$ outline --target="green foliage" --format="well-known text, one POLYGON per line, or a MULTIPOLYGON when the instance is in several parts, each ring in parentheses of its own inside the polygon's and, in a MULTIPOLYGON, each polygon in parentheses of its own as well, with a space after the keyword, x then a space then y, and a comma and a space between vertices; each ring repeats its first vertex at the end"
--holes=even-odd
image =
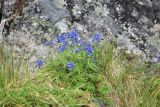
POLYGON ((6 51, 6 46, 4 45, 0 47, 0 70, 0 107, 31 107, 35 106, 40 107, 48 107, 50 103, 51 104, 53 105, 54 103, 53 95, 52 97, 49 92, 50 92, 48 88, 43 87, 39 84, 40 85, 35 84, 33 80, 31 80, 30 75, 29 71, 28 73, 28 68, 22 58, 21 62, 17 65, 14 58, 14 52, 12 47, 12 49, 8 54, 3 50, 5 49, 6 51), (12 53, 12 55, 9 54, 12 53))
POLYGON ((95 53, 89 56, 86 52, 82 51, 75 53, 71 52, 74 50, 70 48, 61 53, 56 56, 56 58, 50 60, 41 71, 39 71, 37 78, 38 83, 43 83, 49 86, 55 90, 57 92, 52 94, 57 97, 59 104, 67 105, 69 106, 74 105, 93 104, 92 99, 96 99, 106 103, 108 99, 106 97, 109 92, 110 92, 110 88, 107 85, 107 81, 105 81, 104 69, 102 69, 102 65, 101 65, 93 60, 99 61, 99 57, 98 54, 99 48, 95 48, 95 53), (68 61, 74 62, 75 66, 72 70, 67 69, 66 65, 68 61), (78 99, 81 98, 81 100, 78 99), (90 97, 88 98, 85 97, 90 97))
MULTIPOLYGON (((160 105, 160 87, 159 80, 160 78, 158 74, 157 76, 157 72, 159 72, 160 72, 159 68, 159 64, 153 65, 150 67, 149 67, 144 63, 137 60, 133 58, 132 60, 129 60, 125 57, 128 57, 121 52, 117 55, 114 54, 114 50, 112 53, 112 59, 108 60, 107 59, 107 54, 104 54, 103 58, 106 58, 106 62, 102 62, 106 64, 105 66, 106 68, 105 70, 107 78, 111 87, 112 92, 110 93, 109 98, 111 98, 112 102, 111 106, 112 105, 115 107, 159 107, 160 105), (152 72, 156 72, 156 73, 152 75, 148 75, 148 72, 152 72), (108 62, 111 61, 110 63, 108 62)), ((107 50, 102 50, 104 51, 106 51, 102 53, 108 52, 107 50)))
POLYGON ((103 105, 117 107, 160 107, 160 77, 156 74, 159 74, 160 70, 159 64, 156 64, 149 67, 144 63, 137 60, 133 58, 132 60, 128 60, 128 56, 125 55, 121 52, 117 54, 113 44, 108 43, 108 41, 104 41, 101 45, 101 47, 95 46, 93 55, 89 56, 83 50, 77 53, 73 53, 73 48, 70 48, 59 54, 54 58, 50 58, 42 68, 37 71, 34 78, 30 78, 31 76, 30 72, 28 68, 23 60, 23 55, 20 65, 16 66, 14 60, 14 55, 13 51, 11 56, 7 56, 7 54, 4 54, 3 48, 0 48, 0 87, 0 106, 5 107, 51 107, 49 106, 58 107, 100 107, 103 105), (75 65, 73 69, 68 69, 66 65, 69 61, 74 63, 75 65), (150 71, 155 72, 152 74, 146 73, 150 71))

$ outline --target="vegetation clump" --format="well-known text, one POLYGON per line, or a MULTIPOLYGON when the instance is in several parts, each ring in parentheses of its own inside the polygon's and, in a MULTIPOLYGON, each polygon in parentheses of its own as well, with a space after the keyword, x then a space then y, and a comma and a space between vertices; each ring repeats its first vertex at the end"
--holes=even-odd
POLYGON ((34 77, 31 74, 23 60, 20 62, 20 66, 16 66, 14 63, 14 55, 8 56, 4 56, 3 52, 3 48, 1 48, 1 52, 0 75, 0 106, 5 107, 103 107, 107 106, 120 107, 160 107, 160 77, 156 74, 150 75, 146 72, 160 72, 160 64, 151 65, 149 68, 146 64, 135 59, 130 61, 125 57, 129 57, 120 52, 117 54, 113 41, 112 43, 106 40, 102 40, 102 35, 99 33, 95 33, 92 37, 87 40, 83 40, 80 36, 76 30, 72 30, 72 31, 68 33, 64 33, 57 36, 57 40, 51 40, 46 42, 47 46, 51 46, 56 45, 58 54, 53 58, 51 57, 48 61, 44 61, 40 59, 36 61, 36 67, 39 68, 36 73, 34 77))

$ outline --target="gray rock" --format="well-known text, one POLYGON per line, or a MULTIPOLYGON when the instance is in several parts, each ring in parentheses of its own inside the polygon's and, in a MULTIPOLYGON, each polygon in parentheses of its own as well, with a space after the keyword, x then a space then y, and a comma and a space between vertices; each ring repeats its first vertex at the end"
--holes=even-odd
POLYGON ((132 16, 137 17, 138 17, 138 13, 139 14, 135 8, 133 8, 133 10, 131 14, 132 16))
MULTIPOLYGON (((17 16, 13 17, 13 12, 12 7, 17 0, 5 0, 3 4, 3 11, 2 17, 0 23, 0 39, 6 42, 10 45, 15 45, 16 49, 17 56, 19 56, 18 52, 22 49, 25 53, 25 59, 32 63, 34 63, 38 58, 42 58, 46 59, 50 54, 52 50, 53 52, 53 47, 47 47, 43 45, 46 41, 49 41, 55 39, 55 35, 59 33, 68 32, 71 28, 76 28, 80 34, 86 40, 96 32, 99 32, 103 34, 103 38, 107 38, 110 40, 115 39, 118 45, 118 49, 126 49, 127 54, 132 54, 141 56, 141 54, 146 61, 150 56, 154 57, 160 50, 159 46, 160 46, 156 35, 159 31, 156 26, 160 23, 160 0, 98 0, 34 0, 36 1, 28 0, 26 3, 21 14, 17 14, 17 16)), ((2 2, 0 5, 2 8, 2 2)))
POLYGON ((44 15, 51 19, 54 23, 58 21, 60 19, 65 18, 69 18, 70 17, 69 12, 64 8, 64 4, 65 6, 66 4, 64 0, 39 0, 38 5, 39 3, 39 8, 42 9, 44 15))
POLYGON ((152 7, 152 3, 151 0, 137 0, 138 4, 147 6, 152 7))
POLYGON ((55 22, 55 26, 56 26, 60 29, 61 33, 65 33, 68 32, 69 28, 69 25, 67 24, 69 24, 67 20, 63 19, 61 20, 56 23, 55 22))
POLYGON ((154 5, 158 8, 160 7, 160 1, 158 0, 154 0, 152 1, 154 5))
POLYGON ((35 61, 40 58, 41 59, 45 59, 50 55, 53 50, 53 48, 44 46, 44 43, 54 38, 54 34, 62 32, 67 32, 68 28, 68 23, 65 18, 69 16, 68 15, 67 11, 63 6, 65 2, 59 1, 60 0, 49 1, 47 2, 43 0, 41 1, 27 2, 27 7, 23 8, 23 12, 20 16, 12 17, 9 16, 12 14, 11 6, 15 3, 16 0, 11 1, 7 0, 4 3, 4 8, 3 12, 5 12, 5 14, 3 14, 2 20, 0 24, 0 37, 1 41, 5 42, 8 44, 8 48, 10 48, 10 46, 14 46, 15 47, 16 59, 20 58, 22 53, 24 53, 24 59, 29 63, 30 67, 35 67, 35 61), (10 20, 13 20, 13 22, 9 23, 10 20), (11 8, 6 8, 8 6, 11 8))

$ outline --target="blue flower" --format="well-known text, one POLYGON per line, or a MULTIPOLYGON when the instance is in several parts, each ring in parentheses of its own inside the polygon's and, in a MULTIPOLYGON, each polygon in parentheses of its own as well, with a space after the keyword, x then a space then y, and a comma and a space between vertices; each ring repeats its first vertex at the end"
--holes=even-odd
POLYGON ((97 42, 97 43, 101 42, 102 37, 100 33, 95 33, 92 38, 92 42, 97 42))
POLYGON ((67 69, 72 70, 75 66, 76 65, 72 62, 68 62, 66 65, 67 69))
POLYGON ((60 43, 65 42, 67 37, 67 34, 63 33, 63 34, 57 36, 57 42, 60 43))
POLYGON ((39 60, 36 61, 36 67, 40 68, 44 63, 44 61, 43 61, 39 59, 39 60))
POLYGON ((66 48, 65 46, 61 46, 58 50, 59 53, 63 52, 66 48))
POLYGON ((63 52, 68 46, 68 42, 66 42, 62 45, 64 46, 61 46, 58 50, 59 53, 63 52))
POLYGON ((73 51, 73 53, 78 53, 80 50, 80 48, 75 48, 73 51))
POLYGON ((158 55, 156 56, 157 60, 157 63, 160 63, 160 55, 158 55))
POLYGON ((92 46, 87 46, 85 49, 87 53, 88 55, 89 53, 89 55, 93 53, 93 49, 94 50, 92 46))
POLYGON ((85 47, 86 47, 90 45, 88 42, 86 42, 84 43, 85 47))
POLYGON ((63 45, 67 47, 69 45, 68 42, 64 42, 63 45))
POLYGON ((85 50, 89 56, 90 55, 92 54, 94 49, 91 45, 86 42, 85 45, 85 50))
POLYGON ((83 42, 81 38, 78 42, 79 46, 82 46, 83 44, 83 42))
POLYGON ((48 41, 44 44, 48 46, 54 45, 54 41, 52 40, 48 41))
POLYGON ((70 32, 68 36, 68 38, 72 41, 78 42, 78 36, 79 38, 78 32, 77 32, 74 30, 70 32))
POLYGON ((72 41, 72 46, 75 46, 77 43, 74 41, 72 41))

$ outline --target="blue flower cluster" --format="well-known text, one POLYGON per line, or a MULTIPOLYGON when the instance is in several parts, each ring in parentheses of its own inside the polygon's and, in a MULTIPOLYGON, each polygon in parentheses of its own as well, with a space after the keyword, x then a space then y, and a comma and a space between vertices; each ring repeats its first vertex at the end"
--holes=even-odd
POLYGON ((85 44, 85 50, 88 55, 91 55, 93 52, 94 48, 87 42, 85 44))
POLYGON ((93 35, 92 40, 93 42, 97 42, 97 43, 101 42, 102 38, 102 37, 100 33, 97 33, 93 35))
MULTIPOLYGON (((74 50, 77 52, 80 50, 85 50, 88 55, 91 55, 92 54, 94 49, 92 45, 90 44, 88 43, 90 42, 83 42, 82 39, 79 38, 79 35, 77 31, 75 30, 74 30, 70 32, 69 33, 60 35, 57 37, 58 43, 63 43, 63 45, 59 47, 58 52, 63 52, 69 45, 70 42, 72 45, 73 46, 78 46, 80 47, 74 50)), ((93 43, 100 43, 102 38, 102 37, 100 33, 97 33, 93 35, 92 40, 93 43)))
POLYGON ((43 45, 49 46, 53 46, 54 45, 54 41, 52 40, 48 41, 43 45))
POLYGON ((44 61, 39 59, 39 60, 36 61, 36 67, 40 68, 44 63, 44 61))
POLYGON ((63 45, 58 48, 58 52, 60 53, 64 51, 66 48, 67 50, 68 45, 69 46, 68 42, 64 42, 63 45))
POLYGON ((69 39, 73 42, 78 43, 79 35, 75 30, 74 30, 70 32, 68 36, 69 39))
POLYGON ((62 34, 57 36, 57 42, 60 43, 66 42, 67 36, 68 35, 64 33, 62 34))
MULTIPOLYGON (((57 40, 55 41, 51 40, 46 42, 45 45, 47 46, 51 46, 55 45, 59 47, 57 49, 59 54, 60 53, 61 53, 68 49, 73 49, 72 51, 73 53, 77 53, 81 51, 85 51, 88 56, 91 56, 93 54, 94 50, 94 44, 96 43, 100 43, 102 39, 102 35, 99 33, 95 33, 91 39, 91 42, 87 41, 83 41, 79 36, 78 32, 75 30, 70 31, 72 32, 64 33, 57 35, 57 40)), ((67 68, 69 69, 73 69, 75 66, 76 65, 72 62, 68 62, 66 65, 67 68)), ((40 60, 38 60, 37 62, 36 60, 36 65, 39 67, 43 65, 44 62, 40 60)))
POLYGON ((76 65, 72 62, 68 62, 66 65, 67 69, 72 70, 75 66, 76 65))
POLYGON ((57 41, 60 45, 58 49, 59 54, 60 53, 64 51, 66 48, 67 50, 67 48, 69 45, 70 42, 72 45, 73 46, 75 46, 79 43, 78 38, 79 40, 79 36, 76 30, 74 30, 68 33, 64 33, 60 35, 57 36, 57 41))
POLYGON ((156 63, 160 63, 160 55, 157 55, 156 58, 157 59, 156 63))

